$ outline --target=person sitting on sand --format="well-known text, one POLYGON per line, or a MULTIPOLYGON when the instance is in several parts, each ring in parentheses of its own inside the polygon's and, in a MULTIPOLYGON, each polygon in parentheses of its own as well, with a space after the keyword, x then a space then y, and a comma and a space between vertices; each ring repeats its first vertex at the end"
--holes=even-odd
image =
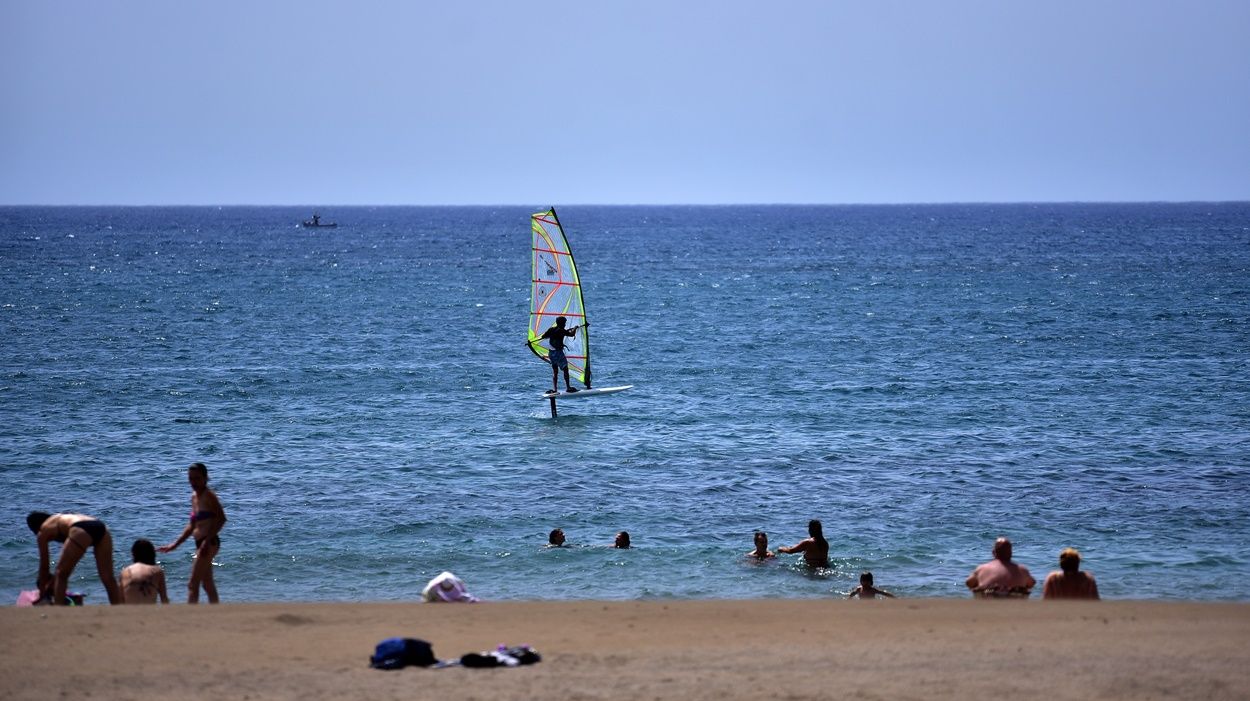
POLYGON ((196 553, 188 586, 188 604, 198 604, 200 586, 202 586, 210 604, 216 604, 219 600, 213 577, 212 562, 220 547, 219 533, 227 520, 224 510, 214 491, 208 488, 208 478, 207 467, 202 463, 196 462, 188 468, 188 481, 193 489, 190 520, 178 538, 173 542, 157 549, 163 553, 171 552, 190 537, 194 537, 196 553))
POLYGON ((555 528, 549 534, 549 542, 547 547, 563 547, 565 542, 565 535, 561 528, 555 528))
POLYGON ((122 604, 123 600, 113 573, 113 542, 106 525, 94 517, 80 514, 51 514, 35 511, 28 514, 27 525, 36 536, 39 554, 39 568, 36 582, 41 597, 52 596, 52 604, 61 605, 65 603, 69 579, 75 567, 89 548, 93 551, 99 577, 106 590, 110 604, 122 604), (63 543, 55 575, 51 574, 49 544, 50 540, 63 543))
POLYGON ((612 548, 623 549, 627 549, 631 548, 630 534, 626 531, 621 531, 616 534, 612 548))
POLYGON ((1051 572, 1045 580, 1043 590, 1043 599, 1100 599, 1096 582, 1091 573, 1080 571, 1081 554, 1073 548, 1065 548, 1059 555, 1060 571, 1051 572))
POLYGON ((861 600, 872 599, 882 596, 889 598, 896 598, 893 594, 887 591, 876 588, 873 582, 874 578, 872 572, 865 572, 860 575, 860 585, 851 591, 848 595, 848 599, 854 598, 858 596, 861 600))
POLYGON ((149 540, 139 539, 134 542, 131 550, 134 563, 121 570, 120 581, 122 597, 126 604, 156 604, 159 598, 161 603, 168 604, 169 600, 166 590, 164 570, 156 564, 155 558, 156 552, 154 545, 149 540))
POLYGON ((763 560, 776 557, 774 553, 768 550, 768 539, 766 534, 762 531, 756 531, 754 534, 754 540, 755 548, 745 555, 759 560, 763 560))
POLYGON ((824 538, 821 521, 813 519, 809 522, 808 529, 810 537, 793 546, 780 546, 776 552, 784 554, 803 553, 805 562, 811 568, 823 568, 829 566, 828 552, 829 548, 828 541, 824 538))
POLYGON ((994 559, 977 567, 966 580, 966 584, 976 598, 1027 598, 1036 582, 1027 568, 1012 561, 1012 542, 1004 537, 1000 537, 996 541, 992 550, 994 559))

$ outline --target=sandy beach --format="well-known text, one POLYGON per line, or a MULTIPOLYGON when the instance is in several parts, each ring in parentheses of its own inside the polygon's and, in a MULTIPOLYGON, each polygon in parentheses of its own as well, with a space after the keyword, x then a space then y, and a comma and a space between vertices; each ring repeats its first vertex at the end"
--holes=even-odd
POLYGON ((1023 695, 1053 699, 1244 699, 1250 697, 1250 605, 1229 603, 1104 602, 986 602, 955 600, 836 601, 832 600, 742 600, 738 601, 512 602, 469 605, 391 604, 227 604, 219 606, 6 608, 0 614, 0 698, 210 699, 734 699, 952 699, 1023 695), (430 640, 438 657, 446 659, 504 644, 531 644, 545 656, 539 665, 511 669, 411 668, 389 672, 370 669, 366 661, 378 640, 394 635, 430 640))

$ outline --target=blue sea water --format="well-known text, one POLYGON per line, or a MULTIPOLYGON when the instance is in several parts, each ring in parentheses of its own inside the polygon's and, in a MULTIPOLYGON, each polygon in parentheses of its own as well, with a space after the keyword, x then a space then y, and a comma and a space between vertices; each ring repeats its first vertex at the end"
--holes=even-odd
MULTIPOLYGON (((484 599, 826 597, 848 591, 870 569, 880 586, 904 596, 966 597, 962 581, 1003 534, 1040 581, 1066 545, 1081 549, 1106 598, 1250 599, 1250 203, 879 206, 569 207, 560 211, 584 281, 598 385, 635 384, 622 395, 563 402, 555 420, 540 397, 551 375, 524 347, 530 275, 528 207, 340 208, 323 212, 339 229, 298 229, 306 210, 275 207, 178 208, 0 207, 0 600, 10 601, 36 577, 36 548, 23 517, 31 508, 100 516, 115 534, 117 567, 128 562, 132 540, 173 541, 189 515, 188 463, 204 461, 229 516, 215 572, 223 600, 412 600, 436 573, 451 569, 484 599), (831 571, 809 575, 788 556, 763 565, 745 560, 755 528, 769 532, 773 546, 801 541, 809 518, 822 518, 834 561, 831 571), (576 547, 545 549, 546 533, 558 525, 576 547), (623 552, 604 547, 623 528, 637 547, 623 552)), ((192 552, 188 545, 163 557, 173 598, 182 599, 192 552)), ((104 594, 89 559, 77 569, 74 587, 103 603, 104 594)))

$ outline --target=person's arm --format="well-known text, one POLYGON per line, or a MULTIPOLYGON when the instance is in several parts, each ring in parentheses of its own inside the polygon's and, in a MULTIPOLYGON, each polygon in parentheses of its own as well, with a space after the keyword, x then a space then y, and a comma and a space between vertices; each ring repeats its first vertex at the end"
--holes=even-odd
POLYGON ((978 588, 979 584, 978 575, 979 568, 973 571, 967 579, 965 583, 967 588, 975 592, 978 588))
POLYGON ((893 594, 887 591, 879 589, 874 588, 876 593, 880 595, 884 596, 888 598, 897 598, 893 594))
POLYGON ((1047 599, 1055 597, 1056 593, 1056 573, 1051 573, 1044 582, 1042 595, 1043 599, 1047 599))
POLYGON ((194 526, 193 522, 189 521, 180 535, 173 543, 157 547, 158 552, 166 553, 174 550, 191 536, 194 526))
POLYGON ((51 538, 49 527, 45 525, 40 530, 37 536, 37 541, 39 553, 39 568, 37 576, 37 586, 42 596, 45 592, 45 590, 53 585, 53 578, 50 571, 50 562, 49 545, 48 543, 51 538))
POLYGON ((166 589, 166 584, 164 572, 162 568, 157 574, 155 578, 158 594, 162 604, 169 604, 169 598, 166 589))
POLYGON ((862 587, 857 586, 857 587, 850 591, 851 592, 847 595, 848 600, 854 598, 861 593, 862 587))
POLYGON ((777 551, 781 553, 789 554, 805 552, 813 542, 811 539, 807 539, 791 547, 783 546, 778 547, 777 551))

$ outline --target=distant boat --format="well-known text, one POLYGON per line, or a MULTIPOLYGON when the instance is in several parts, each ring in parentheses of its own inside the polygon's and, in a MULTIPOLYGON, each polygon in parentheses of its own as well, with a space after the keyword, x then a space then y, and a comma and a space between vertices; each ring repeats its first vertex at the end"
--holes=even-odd
POLYGON ((311 220, 306 220, 302 222, 302 226, 306 228, 332 228, 337 227, 337 222, 322 222, 319 214, 314 213, 311 220))

